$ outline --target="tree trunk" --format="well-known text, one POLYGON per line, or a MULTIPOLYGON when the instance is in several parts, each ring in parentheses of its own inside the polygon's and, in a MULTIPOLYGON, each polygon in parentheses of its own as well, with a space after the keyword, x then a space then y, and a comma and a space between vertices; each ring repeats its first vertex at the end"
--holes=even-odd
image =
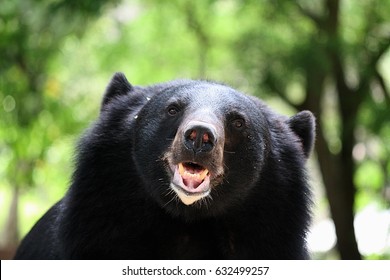
POLYGON ((333 155, 329 150, 325 139, 321 130, 319 130, 317 138, 316 149, 318 155, 320 167, 330 207, 330 210, 335 226, 337 238, 337 246, 341 259, 361 259, 360 253, 359 253, 356 241, 354 229, 354 189, 353 184, 351 185, 353 174, 350 174, 350 170, 346 169, 340 155, 333 155))
POLYGON ((4 237, 5 246, 7 249, 14 248, 18 245, 19 239, 18 217, 19 194, 19 188, 15 186, 13 188, 12 198, 9 210, 9 213, 5 228, 4 237))
MULTIPOLYGON (((306 74, 306 99, 299 109, 308 109, 312 111, 317 118, 317 135, 316 150, 323 179, 330 207, 330 211, 335 225, 337 240, 337 246, 341 259, 360 259, 361 257, 357 246, 354 229, 354 202, 355 188, 353 183, 354 167, 352 158, 353 140, 353 125, 351 130, 343 130, 342 135, 343 152, 336 155, 332 154, 328 147, 328 144, 324 136, 323 129, 321 125, 323 122, 323 118, 321 106, 322 99, 324 94, 325 82, 327 75, 326 69, 318 64, 316 68, 309 64, 306 74)), ((344 123, 348 121, 343 119, 346 108, 342 108, 343 112, 340 117, 344 123)))

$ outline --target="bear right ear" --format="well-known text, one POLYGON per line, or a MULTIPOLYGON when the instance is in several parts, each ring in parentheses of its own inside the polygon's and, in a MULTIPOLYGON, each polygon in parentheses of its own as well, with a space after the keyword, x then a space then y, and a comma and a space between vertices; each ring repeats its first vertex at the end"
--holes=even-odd
POLYGON ((101 108, 103 108, 114 98, 121 95, 125 95, 132 91, 133 87, 128 81, 123 73, 117 72, 119 73, 115 73, 109 84, 106 89, 103 99, 102 103, 101 108))
POLYGON ((308 158, 312 149, 314 145, 315 135, 315 118, 313 114, 309 111, 301 111, 292 117, 288 119, 287 123, 293 131, 300 139, 302 143, 302 146, 305 157, 308 158))

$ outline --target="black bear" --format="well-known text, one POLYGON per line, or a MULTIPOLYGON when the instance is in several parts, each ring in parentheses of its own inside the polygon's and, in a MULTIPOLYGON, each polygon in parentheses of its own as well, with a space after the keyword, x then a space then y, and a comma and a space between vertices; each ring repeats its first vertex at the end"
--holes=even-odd
POLYGON ((257 98, 245 95, 225 85, 208 81, 180 80, 144 87, 131 85, 123 74, 117 72, 108 86, 103 99, 99 118, 80 140, 72 184, 64 197, 41 218, 22 242, 16 254, 15 259, 305 259, 309 257, 305 237, 310 220, 310 191, 304 166, 313 146, 316 123, 311 112, 303 111, 290 118, 275 113, 257 98))

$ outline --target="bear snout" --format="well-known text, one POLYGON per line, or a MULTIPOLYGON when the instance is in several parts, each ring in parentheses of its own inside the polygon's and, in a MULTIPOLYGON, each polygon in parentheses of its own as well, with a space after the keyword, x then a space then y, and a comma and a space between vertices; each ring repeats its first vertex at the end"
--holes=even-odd
POLYGON ((165 157, 171 165, 177 165, 182 162, 191 162, 203 166, 210 171, 212 177, 219 177, 223 172, 223 155, 224 143, 225 143, 223 126, 218 123, 208 122, 208 121, 192 119, 183 123, 178 129, 169 151, 165 156, 165 157))
POLYGON ((171 187, 176 191, 184 204, 188 205, 206 196, 210 193, 212 187, 218 185, 224 173, 223 162, 224 136, 223 127, 218 123, 207 122, 203 120, 190 119, 189 121, 184 121, 177 131, 175 137, 169 150, 163 157, 167 162, 172 181, 171 187))

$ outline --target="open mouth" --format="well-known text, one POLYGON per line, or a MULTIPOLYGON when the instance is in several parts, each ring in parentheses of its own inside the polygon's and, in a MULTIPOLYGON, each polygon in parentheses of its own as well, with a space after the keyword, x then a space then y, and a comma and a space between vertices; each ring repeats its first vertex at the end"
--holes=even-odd
POLYGON ((201 165, 196 163, 190 162, 182 162, 173 167, 174 175, 171 186, 181 200, 184 204, 189 205, 200 199, 209 195, 210 191, 210 173, 208 169, 201 165))
POLYGON ((198 189, 202 184, 207 176, 209 176, 209 170, 200 165, 190 162, 186 162, 184 163, 179 163, 178 168, 179 173, 182 178, 184 186, 191 192, 193 191, 197 192, 202 190, 198 190, 198 189))

